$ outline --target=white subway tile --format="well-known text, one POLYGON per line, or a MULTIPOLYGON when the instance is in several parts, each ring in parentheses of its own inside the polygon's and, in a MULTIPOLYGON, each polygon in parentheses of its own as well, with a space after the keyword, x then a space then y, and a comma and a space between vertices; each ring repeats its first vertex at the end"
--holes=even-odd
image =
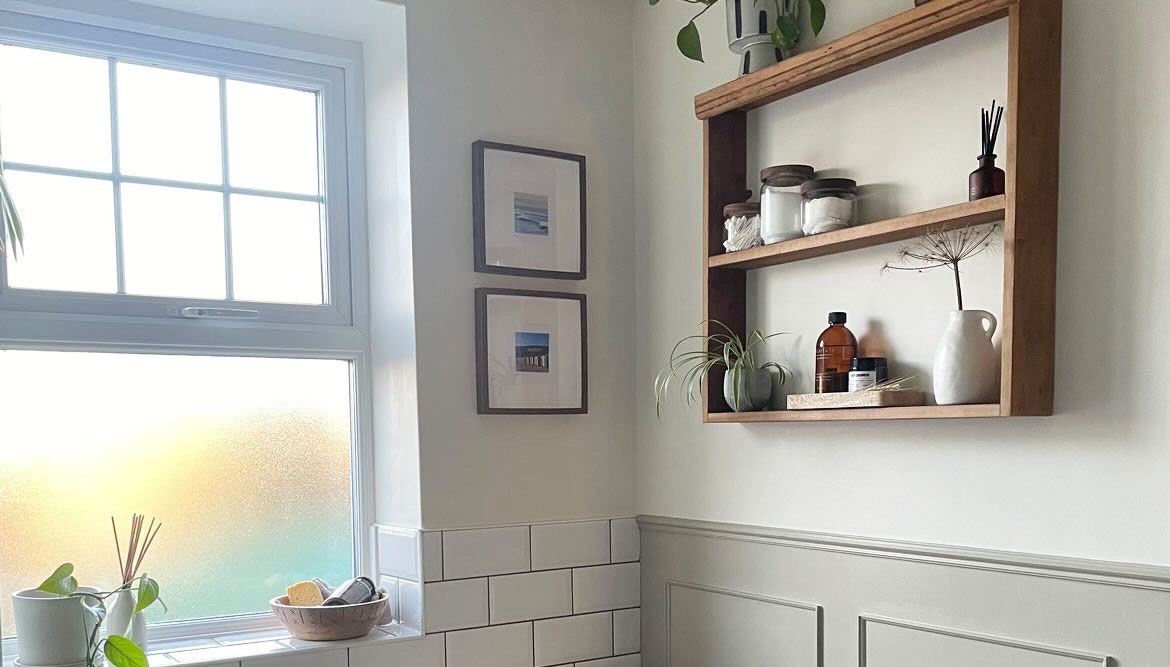
POLYGON ((621 654, 634 653, 640 651, 640 609, 624 609, 613 612, 614 634, 614 654, 621 654))
POLYGON ((533 667, 533 628, 530 622, 451 632, 446 634, 446 667, 533 667))
POLYGON ((528 526, 448 531, 443 531, 443 573, 445 579, 455 579, 529 571, 531 560, 528 526))
POLYGON ((635 654, 590 661, 580 662, 575 663, 575 667, 641 667, 641 658, 640 654, 635 654))
POLYGON ((572 614, 572 570, 554 570, 548 571, 494 577, 490 578, 490 622, 495 624, 561 616, 572 614))
POLYGON ((488 590, 487 578, 438 582, 424 584, 425 598, 424 604, 425 628, 427 633, 484 626, 488 624, 488 590))
POLYGON ((399 606, 400 612, 399 623, 404 626, 422 632, 423 596, 421 585, 413 581, 399 580, 399 606))
POLYGON ((640 606, 640 568, 639 563, 622 564, 574 569, 573 576, 574 613, 581 613, 640 606))
POLYGON ((381 574, 414 581, 419 581, 418 568, 418 531, 378 526, 378 567, 381 574))
POLYGON ((640 560, 640 535, 636 519, 631 518, 617 519, 611 521, 611 562, 618 563, 636 561, 640 560))
POLYGON ((348 652, 344 649, 338 649, 324 652, 292 653, 246 659, 242 661, 242 667, 348 667, 348 652))
POLYGON ((535 525, 531 527, 532 549, 532 566, 533 570, 550 569, 608 563, 610 558, 610 532, 609 521, 593 521, 553 524, 535 525))
POLYGON ((542 667, 609 656, 613 655, 612 615, 607 612, 603 613, 567 617, 534 622, 534 651, 536 667, 542 667))
POLYGON ((421 533, 422 547, 422 571, 425 582, 443 580, 443 539, 442 532, 436 531, 429 531, 421 533))
POLYGON ((439 634, 414 639, 386 642, 364 647, 354 647, 349 649, 349 667, 444 667, 444 636, 439 634))

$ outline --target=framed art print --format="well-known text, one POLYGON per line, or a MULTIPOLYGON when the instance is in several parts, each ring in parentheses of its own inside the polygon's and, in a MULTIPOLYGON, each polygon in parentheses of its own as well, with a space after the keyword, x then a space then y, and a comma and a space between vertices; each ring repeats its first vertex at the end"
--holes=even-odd
POLYGON ((586 157, 534 148, 479 141, 473 144, 473 186, 475 270, 479 272, 533 277, 583 280, 586 276, 586 157))
POLYGON ((586 295, 523 290, 478 288, 476 292, 477 389, 479 414, 584 414, 588 412, 586 295))

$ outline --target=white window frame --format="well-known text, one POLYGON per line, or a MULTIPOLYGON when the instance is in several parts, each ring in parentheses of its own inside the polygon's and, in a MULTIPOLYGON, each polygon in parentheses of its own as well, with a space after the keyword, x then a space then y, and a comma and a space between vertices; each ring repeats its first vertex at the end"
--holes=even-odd
MULTIPOLYGON (((314 324, 353 324, 348 229, 349 225, 347 139, 346 116, 346 82, 344 69, 308 61, 116 29, 70 21, 8 13, 0 21, 0 43, 46 49, 104 59, 109 63, 112 167, 109 173, 9 162, 4 167, 18 172, 84 177, 112 182, 117 203, 122 183, 158 185, 229 194, 267 195, 326 204, 325 255, 322 263, 326 305, 320 306, 66 292, 7 288, 5 263, 0 262, 0 309, 21 311, 181 318, 184 307, 233 308, 257 312, 261 321, 314 324), (309 196, 235 187, 228 183, 209 185, 120 174, 115 60, 134 64, 153 65, 218 77, 222 95, 226 78, 296 88, 317 94, 319 107, 319 162, 322 174, 321 195, 309 196)), ((121 219, 119 207, 115 205, 115 243, 117 247, 117 284, 123 291, 125 282, 121 249, 121 219)), ((231 287, 230 235, 225 238, 227 285, 231 287)), ((226 145, 226 119, 221 114, 221 141, 226 145)), ((230 228, 230 210, 225 204, 225 234, 230 228)), ((228 158, 223 154, 224 175, 228 158)))
MULTIPOLYGON (((50 0, 43 4, 19 0, 0 0, 0 42, 148 64, 318 92, 320 103, 323 187, 328 219, 328 305, 308 306, 5 289, 0 279, 0 349, 290 358, 342 359, 351 363, 351 475, 355 573, 374 574, 371 526, 374 520, 372 409, 365 177, 363 70, 360 44, 114 1, 86 2, 84 12, 50 0), (180 309, 190 306, 253 309, 262 315, 248 321, 184 318, 180 309)), ((208 637, 278 626, 271 614, 257 614, 152 625, 151 638, 208 637)), ((5 642, 4 653, 16 650, 5 642)))

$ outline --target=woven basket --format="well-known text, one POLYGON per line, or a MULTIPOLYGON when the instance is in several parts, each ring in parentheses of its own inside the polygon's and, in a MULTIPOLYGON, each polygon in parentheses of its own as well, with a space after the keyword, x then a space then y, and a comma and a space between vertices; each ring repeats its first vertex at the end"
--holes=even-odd
POLYGON ((276 617, 285 627, 292 636, 298 639, 314 641, 329 641, 361 638, 369 634, 376 626, 390 624, 388 600, 384 594, 378 599, 367 603, 341 606, 289 606, 287 595, 271 599, 270 604, 276 617))

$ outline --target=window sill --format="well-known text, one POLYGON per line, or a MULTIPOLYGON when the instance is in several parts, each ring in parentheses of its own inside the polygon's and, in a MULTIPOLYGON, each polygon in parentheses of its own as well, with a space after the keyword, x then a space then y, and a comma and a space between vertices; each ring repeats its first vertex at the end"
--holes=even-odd
MULTIPOLYGON (((219 665, 259 657, 271 658, 283 655, 302 654, 416 639, 422 636, 417 630, 395 624, 376 629, 368 636, 354 640, 329 642, 313 642, 294 639, 281 629, 228 634, 212 638, 203 638, 186 640, 180 639, 161 641, 151 645, 149 659, 151 667, 219 665)), ((14 657, 4 656, 3 667, 12 667, 14 657)))

